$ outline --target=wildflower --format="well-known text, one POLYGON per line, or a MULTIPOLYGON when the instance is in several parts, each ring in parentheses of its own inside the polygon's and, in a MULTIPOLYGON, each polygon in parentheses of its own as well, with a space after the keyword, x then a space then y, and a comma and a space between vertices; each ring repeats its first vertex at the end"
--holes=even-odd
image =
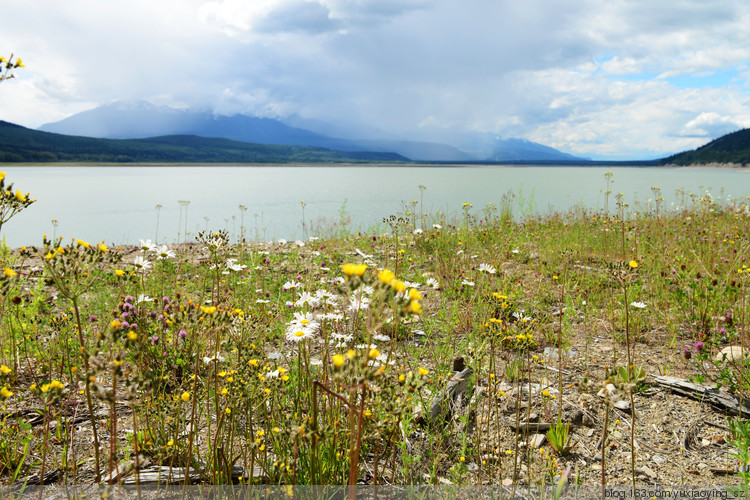
POLYGON ((157 256, 157 260, 162 260, 167 259, 174 258, 176 255, 174 251, 169 249, 167 245, 161 245, 151 249, 157 256))
POLYGON ((550 393, 548 389, 546 389, 542 391, 542 396, 546 397, 550 397, 550 393))
POLYGON ((300 292, 298 300, 293 304, 299 307, 303 306, 307 304, 311 307, 315 307, 318 303, 318 301, 313 295, 308 292, 300 292))
POLYGON ((0 368, 0 372, 4 375, 6 375, 12 372, 12 369, 5 365, 1 365, 0 368))
POLYGON ((701 353, 705 346, 706 345, 702 342, 697 342, 693 344, 693 346, 698 353, 701 353))
POLYGON ((346 360, 345 356, 344 356, 340 354, 334 354, 332 358, 333 365, 337 368, 340 368, 344 364, 346 360))
POLYGON ((21 202, 25 202, 27 200, 26 196, 22 194, 18 189, 15 194, 15 198, 19 201, 21 202))
POLYGON ((211 315, 215 313, 217 309, 216 306, 201 306, 200 308, 203 313, 207 315, 211 315))
POLYGON ((114 271, 114 274, 118 277, 122 277, 125 273, 125 271, 120 269, 118 269, 114 271))
POLYGON ((302 287, 302 283, 297 281, 291 280, 293 281, 287 281, 282 287, 282 291, 286 291, 293 288, 298 288, 302 287))
POLYGON ((98 245, 98 249, 101 253, 105 253, 108 252, 109 249, 108 248, 105 244, 101 243, 99 244, 98 245))
POLYGON ((239 272, 243 271, 247 267, 246 265, 238 264, 238 260, 233 258, 226 260, 226 268, 232 271, 239 272))
POLYGON ((139 294, 138 298, 136 299, 135 300, 136 303, 146 302, 150 302, 154 299, 146 294, 139 294))
POLYGON ((127 334, 127 338, 131 341, 136 341, 138 338, 138 336, 136 332, 132 330, 130 330, 127 334))
POLYGON ((439 289, 439 282, 434 278, 428 278, 426 285, 427 287, 432 289, 435 290, 439 289))
POLYGON ((187 402, 190 400, 191 396, 189 392, 185 391, 186 392, 183 392, 181 396, 180 396, 183 402, 187 402))
POLYGON ((363 276, 367 268, 367 264, 344 264, 340 266, 342 270, 347 276, 363 276))
POLYGON ((644 303, 635 301, 630 304, 633 308, 644 309, 648 306, 644 303))
POLYGON ((629 267, 633 269, 638 268, 639 266, 638 262, 634 260, 631 260, 629 263, 629 267))
POLYGON ((485 263, 481 263, 479 267, 479 271, 481 272, 485 272, 491 274, 495 274, 497 269, 493 266, 485 263))
POLYGON ((286 338, 288 341, 297 342, 308 339, 313 336, 313 332, 303 329, 299 329, 295 331, 291 330, 287 331, 286 338))
POLYGON ((174 441, 175 440, 171 439, 167 442, 167 447, 168 445, 170 447, 174 445, 174 441))
POLYGON ((145 241, 142 239, 140 239, 140 244, 141 250, 146 251, 150 251, 156 247, 157 246, 153 244, 150 239, 149 239, 145 241))
POLYGON ((152 266, 150 262, 143 257, 141 256, 136 256, 134 259, 133 263, 136 268, 143 271, 148 271, 151 267, 152 266))
POLYGON ((463 280, 461 284, 462 284, 462 286, 474 287, 475 285, 475 283, 471 281, 465 280, 463 280))
POLYGON ((4 275, 9 278, 17 275, 17 273, 13 270, 7 267, 4 270, 4 275))
POLYGON ((415 300, 410 303, 409 308, 409 312, 413 313, 414 314, 422 314, 422 310, 421 305, 417 300, 415 300))
POLYGON ((7 387, 3 386, 1 390, 0 388, 0 395, 3 399, 7 399, 11 397, 14 393, 7 389, 7 387))
POLYGON ((416 228, 413 232, 414 235, 421 235, 423 233, 422 229, 416 228))
POLYGON ((122 327, 122 323, 118 320, 113 320, 110 324, 110 330, 113 332, 117 332, 122 327))
POLYGON ((420 366, 418 369, 419 374, 423 377, 427 375, 429 372, 428 370, 420 366))
POLYGON ((371 359, 376 359, 380 354, 380 352, 375 348, 371 348, 368 354, 368 357, 371 359))
POLYGON ((442 229, 442 226, 439 224, 433 224, 432 226, 433 228, 438 230, 442 229))
POLYGON ((387 269, 384 269, 378 272, 378 279, 383 283, 387 285, 391 283, 395 278, 395 273, 392 272, 387 269))
POLYGON ((411 288, 409 291, 409 298, 413 301, 417 301, 422 299, 422 296, 420 292, 415 288, 411 288))

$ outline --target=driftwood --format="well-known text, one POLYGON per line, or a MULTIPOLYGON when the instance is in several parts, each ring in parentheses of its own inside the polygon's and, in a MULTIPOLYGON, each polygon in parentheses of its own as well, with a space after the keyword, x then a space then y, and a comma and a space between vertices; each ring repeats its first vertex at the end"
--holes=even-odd
POLYGON ((659 385, 668 388, 676 393, 699 401, 708 403, 718 409, 734 416, 750 417, 750 401, 739 398, 731 394, 673 377, 665 376, 654 376, 654 382, 659 385))
POLYGON ((454 413, 457 398, 473 386, 473 370, 468 367, 455 373, 448 382, 445 390, 437 394, 432 404, 429 419, 430 423, 434 424, 449 419, 454 413))
MULTIPOLYGON (((138 479, 135 472, 121 480, 121 484, 127 486, 139 484, 146 486, 151 485, 185 484, 185 478, 186 468, 182 467, 153 466, 138 472, 138 479)), ((204 479, 200 473, 195 468, 191 468, 188 479, 189 484, 199 483, 204 479)), ((244 475, 244 469, 240 466, 235 465, 232 469, 232 479, 237 480, 244 475)), ((115 479, 109 482, 117 482, 115 479)))

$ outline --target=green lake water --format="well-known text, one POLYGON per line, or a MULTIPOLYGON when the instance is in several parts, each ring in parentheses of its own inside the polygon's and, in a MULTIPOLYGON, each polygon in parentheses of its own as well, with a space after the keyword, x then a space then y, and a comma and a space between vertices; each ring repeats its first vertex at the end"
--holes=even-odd
POLYGON ((743 170, 662 168, 537 167, 493 166, 485 167, 296 166, 54 167, 6 167, 6 181, 39 200, 1 229, 10 247, 40 244, 43 234, 120 244, 137 242, 141 238, 167 243, 190 240, 202 229, 227 229, 234 241, 243 233, 248 240, 293 239, 323 235, 342 217, 351 218, 350 229, 386 231, 382 218, 404 213, 416 199, 416 209, 433 214, 442 213, 446 223, 461 215, 462 203, 472 203, 472 212, 480 218, 490 202, 500 208, 505 194, 513 192, 513 215, 518 218, 550 211, 565 211, 575 206, 596 210, 605 209, 605 171, 613 171, 609 209, 614 210, 616 193, 623 193, 623 200, 633 209, 646 210, 654 207, 652 186, 659 186, 667 210, 676 210, 708 192, 715 200, 745 201, 750 192, 750 172, 743 170), (305 224, 303 232, 303 199, 305 224))

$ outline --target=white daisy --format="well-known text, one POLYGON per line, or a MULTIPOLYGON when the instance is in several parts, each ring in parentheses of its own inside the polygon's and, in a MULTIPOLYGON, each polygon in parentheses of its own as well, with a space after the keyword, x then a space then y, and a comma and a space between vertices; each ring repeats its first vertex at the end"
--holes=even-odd
POLYGON ((133 263, 134 265, 138 270, 147 271, 152 267, 152 264, 142 256, 136 256, 134 259, 133 263))
POLYGON ((648 306, 644 303, 635 301, 630 304, 633 308, 644 309, 648 306))
POLYGON ((428 278, 426 282, 426 286, 431 289, 435 290, 439 289, 439 281, 434 278, 428 278))
POLYGON ((170 250, 166 244, 165 245, 161 245, 153 247, 151 251, 157 255, 157 260, 162 260, 167 259, 174 258, 176 254, 173 250, 170 250))
POLYGON ((479 267, 479 271, 481 272, 485 272, 491 274, 495 274, 497 269, 493 266, 485 263, 481 263, 479 267))

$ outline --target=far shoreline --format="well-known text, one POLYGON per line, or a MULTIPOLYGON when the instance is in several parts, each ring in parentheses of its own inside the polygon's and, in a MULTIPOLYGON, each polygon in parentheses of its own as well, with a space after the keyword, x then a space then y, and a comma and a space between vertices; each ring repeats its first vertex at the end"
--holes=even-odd
POLYGON ((239 168, 270 167, 316 168, 350 168, 354 167, 367 168, 502 168, 627 168, 670 169, 746 171, 750 172, 750 165, 727 163, 715 163, 695 165, 680 165, 674 164, 656 165, 645 162, 597 162, 585 163, 517 162, 496 163, 482 162, 461 162, 457 163, 439 162, 385 163, 229 163, 100 163, 78 162, 51 162, 49 163, 0 163, 0 169, 16 167, 22 168, 57 167, 93 168, 112 167, 152 168, 150 167, 167 168, 171 167, 182 168, 230 167, 239 168))

